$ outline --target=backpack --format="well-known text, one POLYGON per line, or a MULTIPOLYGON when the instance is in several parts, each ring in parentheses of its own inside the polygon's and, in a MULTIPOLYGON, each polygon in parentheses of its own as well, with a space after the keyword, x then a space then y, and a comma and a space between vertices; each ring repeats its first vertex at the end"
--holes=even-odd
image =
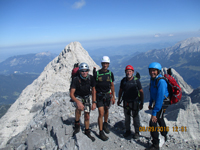
POLYGON ((170 67, 167 71, 167 74, 164 75, 164 77, 159 77, 156 81, 156 88, 158 83, 158 82, 160 79, 164 79, 167 82, 169 95, 169 104, 175 104, 181 100, 182 94, 182 90, 178 83, 176 81, 171 75, 172 75, 171 70, 171 69, 170 67))
POLYGON ((78 63, 76 63, 75 62, 74 67, 72 71, 71 76, 72 79, 77 76, 78 76, 78 69, 79 71, 78 63))
MULTIPOLYGON (((79 71, 78 63, 76 63, 75 62, 74 67, 71 72, 71 77, 70 86, 71 88, 71 85, 75 77, 79 76, 79 72, 78 69, 79 71)), ((70 92, 70 87, 69 90, 70 92)))

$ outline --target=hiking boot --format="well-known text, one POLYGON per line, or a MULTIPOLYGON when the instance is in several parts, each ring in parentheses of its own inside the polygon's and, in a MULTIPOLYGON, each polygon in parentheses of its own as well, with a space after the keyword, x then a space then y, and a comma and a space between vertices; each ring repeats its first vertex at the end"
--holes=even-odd
POLYGON ((154 145, 153 143, 149 148, 145 149, 148 150, 159 150, 159 144, 154 145))
POLYGON ((125 137, 129 137, 127 136, 131 135, 131 131, 129 130, 127 130, 123 135, 125 137))
POLYGON ((136 132, 133 136, 134 139, 139 139, 140 136, 138 132, 136 132))
POLYGON ((80 132, 80 123, 75 123, 75 125, 73 135, 74 135, 79 132, 80 132))
POLYGON ((99 135, 100 139, 102 139, 103 141, 107 141, 109 138, 105 135, 103 131, 100 131, 99 133, 100 137, 99 135))
POLYGON ((88 135, 86 136, 92 140, 93 143, 95 140, 96 139, 92 136, 91 136, 90 132, 91 133, 89 129, 87 130, 85 130, 85 135, 88 135))
POLYGON ((108 125, 107 121, 106 123, 105 121, 103 124, 103 129, 105 132, 105 133, 109 134, 110 132, 108 125))

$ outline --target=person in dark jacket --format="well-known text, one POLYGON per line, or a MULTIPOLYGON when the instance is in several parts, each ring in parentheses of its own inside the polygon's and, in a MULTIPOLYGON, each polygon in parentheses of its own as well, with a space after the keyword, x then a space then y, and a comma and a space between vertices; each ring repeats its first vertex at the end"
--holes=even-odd
POLYGON ((134 76, 133 77, 134 72, 134 68, 130 65, 127 65, 125 69, 126 77, 125 77, 121 80, 119 92, 118 97, 118 103, 117 101, 118 106, 119 106, 121 102, 120 100, 122 96, 124 110, 125 120, 125 125, 126 131, 123 135, 124 137, 128 137, 131 133, 130 127, 131 119, 131 113, 133 118, 134 123, 135 133, 133 137, 134 139, 138 139, 139 137, 139 130, 140 124, 139 109, 140 111, 143 107, 143 98, 144 100, 143 90, 140 82, 138 78, 134 76), (122 95, 123 93, 123 97, 122 95))
POLYGON ((71 85, 70 90, 70 95, 71 99, 75 102, 76 106, 75 115, 75 126, 74 135, 80 131, 80 122, 81 112, 84 111, 84 119, 85 129, 85 133, 93 142, 95 139, 95 138, 91 136, 89 128, 90 111, 95 109, 96 107, 96 99, 95 92, 96 94, 95 87, 95 82, 93 76, 92 76, 88 74, 89 70, 89 68, 88 64, 84 63, 81 63, 79 66, 79 75, 75 77, 74 78, 71 85), (90 98, 91 92, 91 88, 92 90, 92 109, 91 107, 90 98))
POLYGON ((96 95, 97 105, 99 113, 98 119, 99 131, 99 136, 103 141, 107 141, 109 138, 104 134, 104 130, 108 135, 110 131, 109 128, 108 124, 109 110, 110 105, 115 103, 115 98, 114 81, 114 77, 113 73, 109 70, 108 69, 110 62, 110 60, 108 56, 103 56, 101 63, 102 67, 101 69, 94 73, 94 78, 96 82, 96 95), (103 120, 104 117, 104 122, 103 120))
MULTIPOLYGON (((161 135, 165 137, 165 142, 167 139, 167 135, 166 126, 163 115, 164 113, 162 106, 163 106, 163 102, 169 95, 167 82, 163 79, 160 79, 156 86, 156 80, 160 77, 162 77, 161 72, 162 67, 161 66, 158 62, 154 62, 150 64, 148 68, 149 69, 149 73, 151 77, 150 82, 150 99, 148 108, 151 110, 152 110, 151 118, 149 124, 149 126, 154 128, 155 129, 156 129, 157 125, 158 122, 159 126, 163 128, 163 130, 161 133, 161 135)), ((150 133, 153 139, 152 142, 153 143, 151 147, 147 148, 147 150, 159 150, 159 135, 158 130, 153 130, 150 133)))

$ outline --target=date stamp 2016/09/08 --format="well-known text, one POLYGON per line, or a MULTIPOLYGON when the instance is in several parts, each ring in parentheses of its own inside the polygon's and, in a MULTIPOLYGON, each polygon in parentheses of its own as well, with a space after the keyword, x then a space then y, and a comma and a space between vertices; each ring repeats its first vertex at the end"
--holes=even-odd
MULTIPOLYGON (((162 132, 167 131, 168 132, 170 130, 169 126, 165 127, 160 126, 162 127, 150 127, 140 126, 139 129, 140 132, 157 132, 155 131, 159 132, 162 132)), ((173 132, 186 132, 187 131, 187 127, 185 126, 177 127, 179 126, 173 126, 173 128, 172 126, 173 132)))

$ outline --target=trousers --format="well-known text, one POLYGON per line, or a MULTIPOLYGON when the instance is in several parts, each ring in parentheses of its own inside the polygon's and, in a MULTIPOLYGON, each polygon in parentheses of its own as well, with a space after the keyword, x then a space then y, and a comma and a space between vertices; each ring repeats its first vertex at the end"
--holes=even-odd
POLYGON ((124 108, 125 121, 125 125, 126 131, 130 130, 131 128, 130 129, 131 118, 133 118, 133 124, 135 129, 135 133, 139 133, 140 122, 140 118, 138 110, 134 110, 132 109, 133 107, 133 103, 129 103, 129 108, 131 109, 124 108), (134 115, 135 114, 137 115, 134 115))
MULTIPOLYGON (((166 123, 165 123, 163 115, 164 115, 163 110, 162 108, 159 112, 158 111, 156 116, 157 118, 157 122, 155 123, 151 121, 153 120, 150 120, 149 125, 149 127, 154 127, 155 130, 155 126, 156 128, 158 123, 159 125, 159 126, 164 128, 166 129, 166 123)), ((159 144, 159 135, 158 130, 154 131, 153 132, 151 131, 150 133, 153 139, 152 142, 154 145, 159 144)), ((162 136, 166 136, 168 132, 165 130, 161 131, 163 132, 160 132, 162 136)))

